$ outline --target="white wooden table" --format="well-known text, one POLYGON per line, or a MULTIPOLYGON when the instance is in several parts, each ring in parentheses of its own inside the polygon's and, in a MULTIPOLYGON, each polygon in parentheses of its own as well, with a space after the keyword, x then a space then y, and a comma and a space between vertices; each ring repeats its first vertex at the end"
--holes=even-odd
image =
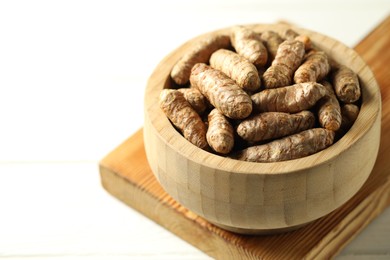
MULTIPOLYGON (((144 87, 149 75, 160 60, 175 47, 196 35, 212 30, 237 24, 256 23, 271 23, 284 20, 321 32, 353 46, 377 25, 390 11, 390 2, 385 0, 357 1, 293 1, 226 1, 143 1, 138 3, 127 1, 0 1, 0 258, 21 259, 208 259, 206 255, 112 197, 101 187, 98 171, 98 161, 143 125, 143 109, 144 87)), ((341 252, 338 259, 390 259, 390 209, 387 209, 341 252)))

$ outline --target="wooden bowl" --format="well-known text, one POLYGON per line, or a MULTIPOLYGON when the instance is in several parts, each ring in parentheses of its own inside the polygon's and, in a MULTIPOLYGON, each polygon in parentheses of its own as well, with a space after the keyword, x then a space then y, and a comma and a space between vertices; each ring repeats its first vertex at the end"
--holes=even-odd
MULTIPOLYGON (((270 163, 257 163, 240 161, 216 155, 200 149, 189 142, 175 129, 159 107, 158 102, 161 89, 171 87, 170 70, 180 57, 191 47, 194 42, 205 35, 198 36, 179 47, 162 60, 149 79, 145 94, 145 111, 144 140, 147 157, 152 171, 166 192, 185 207, 221 228, 235 232, 249 234, 259 234, 280 232, 294 229, 322 217, 341 206, 361 188, 371 172, 378 152, 380 137, 381 103, 380 90, 372 72, 358 54, 343 44, 322 34, 299 28, 292 28, 298 32, 308 35, 317 46, 327 52, 336 62, 348 66, 358 74, 362 89, 362 101, 360 113, 352 128, 338 141, 326 149, 310 156, 289 161, 270 163)), ((279 32, 285 31, 289 26, 281 24, 271 25, 257 24, 252 27, 259 32, 269 29, 279 32)), ((226 28, 213 33, 226 33, 230 28, 226 28)))

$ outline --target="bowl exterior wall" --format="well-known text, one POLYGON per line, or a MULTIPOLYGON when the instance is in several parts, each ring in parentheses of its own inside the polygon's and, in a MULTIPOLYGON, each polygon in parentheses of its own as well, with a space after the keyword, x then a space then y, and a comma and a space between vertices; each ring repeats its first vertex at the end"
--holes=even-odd
POLYGON ((379 146, 380 126, 380 116, 366 135, 357 142, 331 161, 314 167, 286 174, 246 174, 221 170, 217 167, 209 167, 198 164, 174 150, 172 146, 166 143, 156 131, 146 117, 144 135, 146 152, 149 163, 154 174, 166 192, 182 205, 197 214, 214 223, 229 227, 252 230, 267 230, 282 229, 308 223, 329 213, 343 204, 353 196, 361 187, 368 177, 373 167, 379 146))

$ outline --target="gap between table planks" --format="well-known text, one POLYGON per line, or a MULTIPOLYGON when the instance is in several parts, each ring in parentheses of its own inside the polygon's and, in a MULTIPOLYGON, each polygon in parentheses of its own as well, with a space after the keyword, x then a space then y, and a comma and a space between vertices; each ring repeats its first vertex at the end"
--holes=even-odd
POLYGON ((386 134, 390 131, 390 99, 389 95, 390 81, 390 72, 387 67, 390 59, 390 15, 371 33, 354 48, 372 69, 381 88, 382 100, 382 115, 381 142, 377 160, 369 179, 357 194, 343 206, 326 216, 292 232, 282 234, 265 236, 248 236, 235 234, 221 229, 215 226, 183 207, 166 194, 155 178, 148 165, 144 149, 142 129, 138 131, 100 161, 100 174, 103 187, 111 194, 178 236, 214 258, 255 259, 261 258, 266 259, 300 259, 329 258, 334 256, 370 222, 384 210, 390 203, 390 161, 388 157, 390 153, 390 135, 386 134))

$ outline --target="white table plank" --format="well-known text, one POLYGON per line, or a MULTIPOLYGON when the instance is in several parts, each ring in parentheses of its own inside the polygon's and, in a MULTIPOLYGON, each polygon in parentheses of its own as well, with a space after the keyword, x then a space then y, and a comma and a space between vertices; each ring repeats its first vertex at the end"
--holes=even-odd
POLYGON ((37 256, 42 257, 92 257, 99 256, 113 259, 132 256, 148 259, 157 256, 168 259, 192 259, 196 257, 204 257, 203 253, 194 248, 156 224, 112 197, 101 187, 96 163, 27 163, 23 164, 0 164, 0 203, 1 207, 0 224, 0 258, 5 257, 13 258, 17 257, 24 258, 37 256))

